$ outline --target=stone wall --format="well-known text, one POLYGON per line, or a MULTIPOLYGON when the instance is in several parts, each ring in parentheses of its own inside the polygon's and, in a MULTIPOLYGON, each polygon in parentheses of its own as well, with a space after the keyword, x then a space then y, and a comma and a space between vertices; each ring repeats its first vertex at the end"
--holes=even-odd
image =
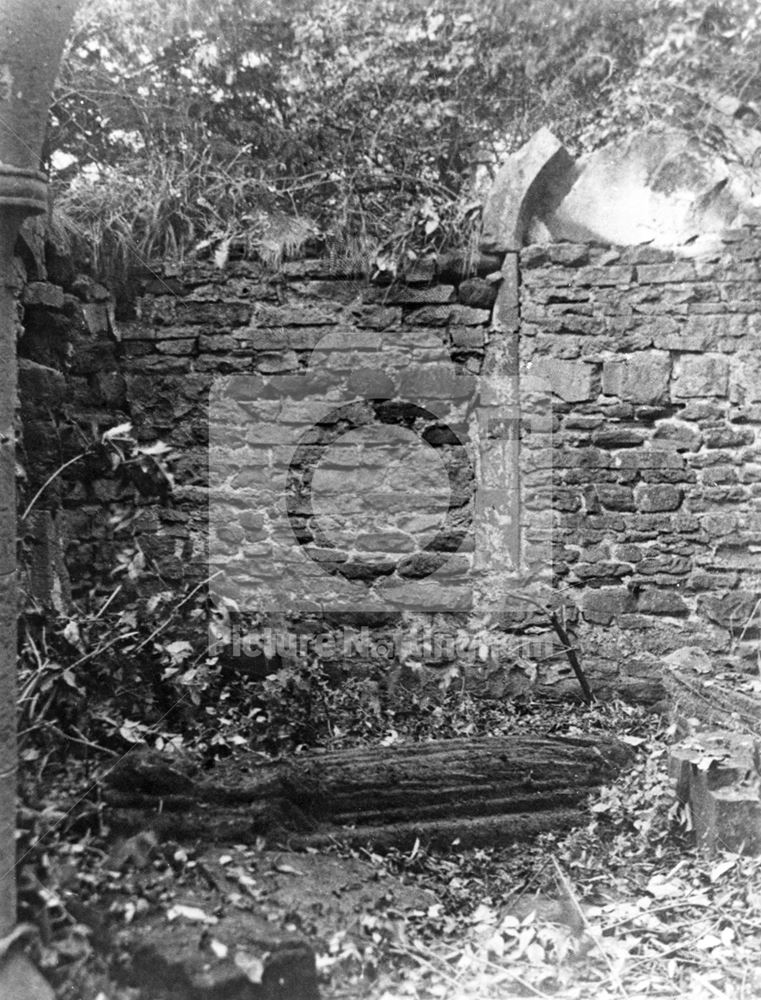
MULTIPOLYGON (((298 655, 319 654, 323 660, 389 661, 389 667, 439 675, 454 664, 467 665, 468 678, 492 695, 525 689, 536 673, 536 649, 541 649, 545 670, 568 671, 565 659, 530 606, 511 607, 506 631, 504 591, 521 562, 517 472, 517 355, 517 274, 514 257, 505 273, 501 257, 450 255, 421 262, 401 276, 370 282, 360 274, 338 273, 325 259, 287 263, 276 276, 249 262, 166 271, 144 283, 134 320, 118 324, 130 417, 143 440, 159 437, 177 450, 173 507, 146 509, 137 541, 167 580, 187 579, 208 563, 215 599, 232 603, 238 638, 270 636, 298 655), (294 446, 301 450, 295 477, 288 467, 294 446), (490 399, 483 386, 502 385, 490 399), (177 519, 168 533, 167 515, 177 519)), ((535 557, 544 569, 550 563, 549 537, 535 557)))
MULTIPOLYGON (((746 626, 760 589, 755 547, 761 543, 756 428, 761 418, 759 237, 745 228, 693 259, 646 247, 613 250, 559 242, 468 262, 458 254, 424 262, 394 281, 339 274, 324 260, 288 263, 274 276, 252 261, 167 268, 143 279, 135 303, 115 315, 106 289, 71 269, 51 244, 46 254, 25 252, 24 333, 20 341, 25 452, 32 459, 25 497, 91 436, 128 419, 143 442, 164 439, 172 448, 176 490, 164 499, 123 476, 112 476, 97 455, 71 466, 44 495, 32 541, 42 553, 62 535, 74 593, 111 589, 115 555, 126 544, 140 547, 146 566, 136 585, 144 596, 170 588, 187 589, 222 567, 217 593, 250 611, 245 629, 271 622, 311 653, 313 639, 368 628, 373 646, 354 644, 347 656, 388 656, 390 668, 442 670, 459 661, 486 694, 515 693, 533 684, 555 691, 576 691, 576 683, 541 614, 505 595, 518 582, 556 596, 597 692, 655 700, 663 654, 688 643, 705 647, 718 665, 755 663, 755 630, 746 626), (276 449, 297 439, 304 451, 288 515, 291 547, 309 573, 291 581, 293 603, 267 590, 280 559, 276 511, 267 493, 279 474, 276 449), (320 476, 324 517, 340 506, 350 472, 360 467, 371 503, 366 525, 349 509, 326 545, 304 500, 320 476), (417 411, 344 410, 349 393, 358 391, 367 399, 400 397, 417 411), (389 460, 357 463, 357 437, 373 423, 389 460), (390 448, 382 435, 400 428, 435 454, 429 469, 423 453, 390 448), (304 377, 330 372, 329 380, 312 388, 330 402, 330 420, 303 394, 304 377), (324 463, 326 448, 344 434, 352 460, 324 463), (119 529, 129 508, 138 510, 127 537, 119 529), (388 497, 407 488, 405 503, 394 508, 388 497), (473 382, 501 389, 474 396, 473 382), (436 505, 441 476, 450 493, 436 505), (392 394, 380 376, 399 382, 392 394)), ((329 659, 345 656, 339 643, 321 651, 329 659)))
POLYGON ((608 249, 569 244, 526 247, 521 253, 521 372, 542 372, 551 380, 555 401, 554 500, 557 522, 554 568, 558 585, 580 609, 579 641, 585 657, 602 677, 641 680, 646 689, 657 676, 662 655, 688 643, 708 650, 716 666, 757 668, 757 596, 761 589, 761 474, 759 430, 761 423, 761 240, 756 229, 728 232, 713 250, 693 259, 650 248, 608 249))

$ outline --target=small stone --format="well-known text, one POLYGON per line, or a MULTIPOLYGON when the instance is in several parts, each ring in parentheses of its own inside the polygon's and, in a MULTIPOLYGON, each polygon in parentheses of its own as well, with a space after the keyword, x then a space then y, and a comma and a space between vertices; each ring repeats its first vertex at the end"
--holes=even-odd
POLYGON ((450 314, 450 323, 463 326, 475 326, 487 324, 491 318, 491 314, 489 310, 481 308, 473 308, 469 306, 461 305, 456 305, 452 307, 450 314))
POLYGON ((547 256, 551 262, 557 264, 568 267, 575 267, 584 265, 589 262, 589 247, 587 244, 561 243, 559 244, 552 244, 547 247, 547 256))
POLYGON ((687 260, 670 264, 641 264, 637 266, 637 279, 642 284, 657 284, 695 281, 695 272, 694 265, 687 260))
POLYGON ((631 511, 635 510, 634 494, 632 488, 613 484, 598 484, 596 488, 598 498, 601 504, 608 509, 623 511, 631 511))
POLYGON ((461 304, 478 309, 491 310, 497 295, 497 288, 486 279, 478 278, 469 278, 462 282, 458 289, 458 297, 461 304))
POLYGON ((448 554, 433 552, 419 552, 404 559, 399 565, 398 572, 400 576, 410 578, 423 578, 428 576, 440 569, 448 559, 448 554))
POLYGON ((677 451, 689 451, 694 452, 698 451, 702 442, 702 435, 695 427, 683 421, 674 419, 661 422, 656 428, 653 440, 661 446, 671 448, 677 451))
POLYGON ((646 614, 660 615, 674 617, 686 616, 689 610, 683 599, 675 592, 671 590, 654 590, 646 589, 638 596, 637 607, 639 612, 646 614))
POLYGON ((671 484, 640 485, 636 491, 636 502, 639 510, 646 513, 666 511, 672 511, 678 509, 682 501, 682 490, 671 484))
POLYGON ((479 349, 483 347, 485 342, 485 334, 483 329, 478 327, 455 327, 450 329, 450 335, 454 346, 466 349, 479 349))
POLYGON ((710 449, 716 449, 733 448, 746 445, 752 445, 755 440, 755 434, 753 428, 739 428, 727 425, 723 427, 706 429, 704 433, 705 446, 710 449))
POLYGON ((594 432, 592 436, 593 443, 599 447, 611 449, 636 447, 642 444, 646 437, 641 431, 625 427, 614 427, 607 429, 602 429, 594 432))
MULTIPOLYGON (((698 602, 698 610, 710 620, 723 627, 735 632, 739 632, 750 629, 754 613, 758 611, 757 605, 758 597, 756 593, 747 591, 731 591, 723 595, 710 594, 699 597, 698 602)), ((757 620, 753 625, 754 629, 759 629, 757 620)))
POLYGON ((456 302, 456 294, 454 286, 449 284, 439 284, 424 288, 412 288, 404 284, 400 283, 384 287, 371 287, 365 290, 362 297, 364 304, 377 304, 385 306, 402 305, 411 306, 442 305, 456 302))
POLYGON ((63 289, 56 285, 46 282, 31 282, 25 286, 22 296, 22 304, 28 308, 47 308, 57 310, 62 310, 64 306, 64 294, 63 289))
POLYGON ((447 325, 452 317, 454 307, 447 305, 428 305, 411 311, 405 315, 403 323, 408 326, 434 327, 447 325))
MULTIPOLYGON (((275 306, 264 303, 259 303, 256 308, 250 324, 255 327, 321 326, 335 324, 337 320, 336 312, 326 307, 320 306, 275 306)), ((197 311, 198 306, 194 304, 197 311)))
POLYGON ((431 283, 434 279, 436 270, 436 258, 433 254, 429 256, 416 260, 405 267, 403 277, 405 282, 410 285, 423 285, 431 283))
POLYGON ((664 657, 664 665, 670 670, 692 672, 698 674, 709 674, 713 669, 711 661, 704 649, 694 646, 683 646, 664 657))
POLYGON ((607 625, 620 615, 635 611, 635 599, 629 590, 624 587, 603 587, 598 589, 589 590, 582 595, 582 609, 583 617, 588 621, 595 624, 607 625))

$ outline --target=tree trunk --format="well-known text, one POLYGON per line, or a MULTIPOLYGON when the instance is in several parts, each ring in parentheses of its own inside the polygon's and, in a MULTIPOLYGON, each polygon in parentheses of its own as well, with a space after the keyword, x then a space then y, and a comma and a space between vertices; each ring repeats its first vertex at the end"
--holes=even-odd
POLYGON ((317 844, 333 837, 397 847, 416 841, 448 844, 456 837, 464 844, 493 843, 521 839, 581 820, 585 797, 600 784, 613 778, 631 758, 631 748, 609 737, 515 737, 462 739, 310 754, 266 765, 239 759, 217 767, 211 777, 195 777, 154 754, 130 754, 104 779, 104 799, 118 810, 118 825, 133 829, 158 828, 164 836, 195 837, 212 841, 249 840, 263 833, 289 836, 290 842, 317 844))

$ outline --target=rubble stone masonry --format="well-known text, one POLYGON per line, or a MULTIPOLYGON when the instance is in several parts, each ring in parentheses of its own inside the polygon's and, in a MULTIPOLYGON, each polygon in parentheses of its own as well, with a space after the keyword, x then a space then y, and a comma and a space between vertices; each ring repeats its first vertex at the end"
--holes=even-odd
MULTIPOLYGON (((661 658, 680 645, 702 645, 718 667, 755 664, 757 598, 761 585, 761 233, 745 229, 727 234, 714 250, 691 258, 645 246, 619 249, 560 243, 468 261, 456 254, 421 263, 398 281, 373 284, 358 274, 338 274, 327 260, 286 262, 275 275, 253 262, 172 266, 142 280, 134 310, 116 319, 110 296, 101 285, 68 269, 61 255, 25 253, 20 385, 27 500, 52 471, 83 448, 83 437, 129 419, 143 442, 161 439, 173 447, 176 488, 167 499, 143 493, 93 459, 76 463, 47 490, 37 517, 24 527, 30 545, 48 553, 60 537, 75 595, 108 578, 120 547, 119 512, 136 503, 135 536, 148 570, 137 584, 146 592, 191 586, 206 577, 209 534, 229 560, 271 553, 270 513, 250 502, 267 474, 251 458, 252 440, 227 486, 249 497, 224 524, 210 525, 210 484, 209 392, 220 377, 304 378, 314 349, 328 337, 335 349, 380 348, 416 373, 405 391, 421 408, 455 399, 446 369, 475 379, 501 375, 512 388, 499 405, 520 430, 499 436, 484 431, 480 469, 447 436, 444 410, 418 431, 443 463, 452 493, 446 529, 428 547, 415 540, 426 511, 416 508, 412 520, 374 525, 323 554, 326 561, 352 563, 361 547, 378 554, 370 588, 442 587, 442 610, 401 608, 408 630, 423 620, 451 638, 468 629, 479 643, 462 655, 474 683, 495 696, 525 690, 526 685, 575 691, 569 667, 535 608, 499 616, 500 561, 546 566, 545 584, 559 601, 595 690, 652 701, 660 697, 661 658), (479 556, 490 533, 501 559, 480 565, 483 593, 454 611, 448 602, 456 573, 479 573, 479 556), (484 529, 473 480, 485 489, 508 482, 507 500, 494 499, 495 520, 484 529), (551 411, 536 386, 551 388, 551 411)), ((363 620, 393 660, 406 659, 394 638, 400 619, 380 612, 363 620)), ((330 575, 316 581, 316 607, 300 616, 315 630, 330 617, 330 575)), ((452 663, 448 654, 425 647, 417 655, 433 672, 452 663)), ((411 465, 407 476, 425 492, 424 471, 411 465)), ((331 472, 338 491, 347 470, 331 472)))

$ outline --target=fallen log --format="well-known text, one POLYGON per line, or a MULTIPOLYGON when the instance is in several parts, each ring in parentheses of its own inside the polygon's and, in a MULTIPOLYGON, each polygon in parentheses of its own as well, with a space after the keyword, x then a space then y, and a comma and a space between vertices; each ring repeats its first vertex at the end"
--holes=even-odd
POLYGON ((379 846, 404 846, 418 838, 425 843, 448 844, 457 837, 464 844, 507 842, 582 821, 585 798, 599 785, 614 778, 632 757, 631 748, 611 737, 575 736, 540 737, 513 735, 311 753, 276 762, 263 763, 256 755, 237 757, 202 775, 153 753, 129 754, 102 779, 102 795, 121 829, 152 827, 169 837, 248 843, 261 834, 284 836, 291 845, 318 844, 331 839, 371 842, 379 846))

